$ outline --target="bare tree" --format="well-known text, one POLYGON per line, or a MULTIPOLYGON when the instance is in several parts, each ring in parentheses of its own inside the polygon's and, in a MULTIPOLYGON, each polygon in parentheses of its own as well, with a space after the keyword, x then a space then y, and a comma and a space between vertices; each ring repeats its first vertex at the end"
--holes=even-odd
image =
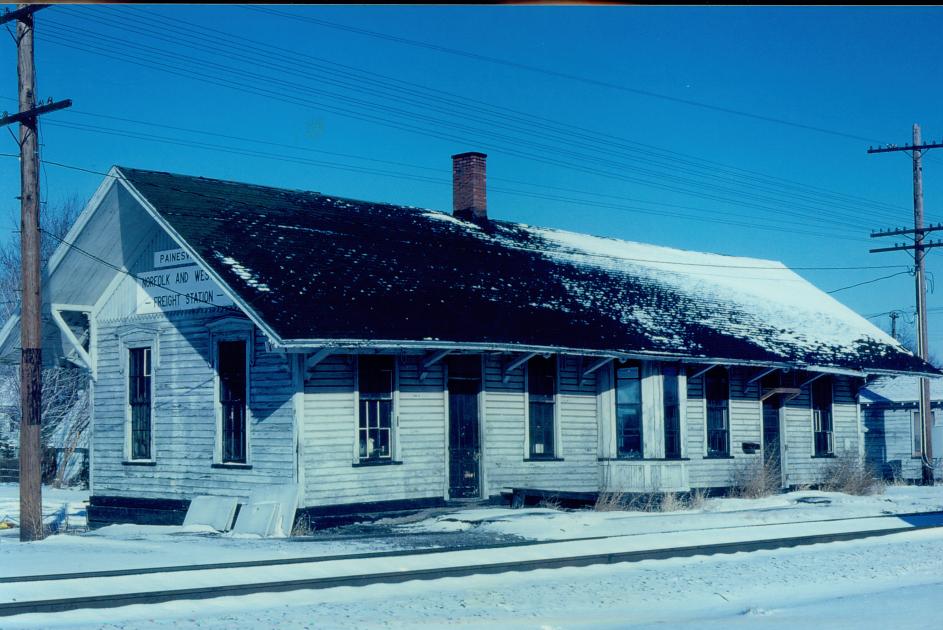
MULTIPOLYGON (((88 427, 89 414, 88 375, 87 370, 68 364, 43 369, 42 439, 43 447, 55 442, 63 450, 59 468, 64 470, 88 427)), ((0 325, 17 312, 20 304, 20 250, 19 233, 14 230, 14 238, 0 245, 0 325)), ((41 214, 41 259, 44 266, 75 221, 82 209, 81 201, 73 195, 60 205, 48 209, 41 214)), ((0 367, 0 381, 4 382, 14 401, 19 401, 19 371, 16 366, 4 365, 0 367)), ((4 436, 10 445, 15 444, 20 418, 20 410, 17 404, 12 409, 12 435, 4 436)), ((56 462, 45 462, 43 466, 56 464, 56 462)), ((61 483, 61 473, 56 480, 61 483)))

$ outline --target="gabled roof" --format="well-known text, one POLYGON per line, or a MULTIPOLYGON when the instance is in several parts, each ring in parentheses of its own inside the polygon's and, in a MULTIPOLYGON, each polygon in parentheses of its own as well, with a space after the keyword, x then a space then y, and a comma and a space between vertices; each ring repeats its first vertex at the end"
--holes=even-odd
MULTIPOLYGON (((916 403, 919 397, 918 378, 910 375, 881 377, 859 390, 861 404, 884 403, 916 403)), ((943 379, 930 379, 930 397, 932 402, 943 402, 943 379)))
POLYGON ((115 169, 174 235, 225 284, 249 313, 282 345, 321 345, 345 342, 405 342, 445 348, 452 344, 606 352, 869 372, 919 371, 937 373, 876 327, 778 262, 693 252, 499 221, 478 225, 436 211, 225 181, 119 167, 115 169))

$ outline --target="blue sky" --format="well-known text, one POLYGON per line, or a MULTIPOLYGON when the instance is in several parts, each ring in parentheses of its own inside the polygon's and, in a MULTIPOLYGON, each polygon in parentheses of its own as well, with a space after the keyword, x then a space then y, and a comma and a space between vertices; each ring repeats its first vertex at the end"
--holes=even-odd
MULTIPOLYGON (((43 159, 101 172, 117 164, 268 184, 445 210, 451 209, 450 154, 477 149, 489 154, 489 211, 492 217, 690 249, 776 259, 794 267, 902 265, 896 269, 810 270, 800 272, 825 291, 905 270, 907 253, 868 254, 870 229, 912 223, 911 167, 906 154, 866 155, 869 143, 908 141, 914 121, 922 124, 925 140, 943 136, 940 32, 943 14, 939 8, 767 8, 286 6, 257 11, 249 7, 56 6, 37 14, 37 60, 39 97, 73 98, 75 108, 43 118, 43 159), (639 90, 751 114, 746 116, 644 95, 639 90), (180 128, 148 127, 129 119, 180 128)), ((913 307, 913 278, 905 274, 834 294, 863 315, 913 307)), ((88 198, 102 177, 48 164, 42 174, 44 196, 53 205, 72 195, 88 198)), ((19 176, 16 159, 2 158, 0 173, 0 238, 9 238, 18 212, 19 176)), ((926 208, 930 220, 943 220, 943 150, 925 160, 926 208)), ((15 47, 8 37, 0 49, 0 109, 15 110, 15 47)), ((931 349, 943 348, 943 314, 931 313, 931 349)), ((927 260, 931 274, 940 268, 936 249, 927 260)), ((928 304, 943 307, 943 283, 928 304)), ((8 136, 3 154, 17 151, 8 136)))

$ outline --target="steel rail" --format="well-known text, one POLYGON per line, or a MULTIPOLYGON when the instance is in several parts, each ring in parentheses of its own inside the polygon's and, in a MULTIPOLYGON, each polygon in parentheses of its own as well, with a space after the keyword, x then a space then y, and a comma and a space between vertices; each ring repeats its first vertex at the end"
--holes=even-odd
MULTIPOLYGON (((125 593, 96 596, 85 596, 0 603, 0 617, 31 613, 61 612, 86 608, 96 609, 111 608, 135 604, 153 604, 181 600, 194 600, 253 594, 380 584, 394 584, 414 580, 433 580, 442 578, 530 571, 540 569, 574 567, 690 557, 701 555, 730 554, 862 539, 943 527, 943 521, 873 530, 830 533, 657 549, 601 553, 483 564, 473 564, 399 571, 223 585, 125 593)), ((916 516, 932 517, 940 514, 922 513, 916 516)))

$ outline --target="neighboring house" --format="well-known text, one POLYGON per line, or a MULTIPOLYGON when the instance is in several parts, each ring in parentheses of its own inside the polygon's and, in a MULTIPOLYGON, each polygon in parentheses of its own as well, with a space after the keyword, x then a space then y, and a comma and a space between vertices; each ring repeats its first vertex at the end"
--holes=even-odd
MULTIPOLYGON (((740 466, 766 454, 781 461, 783 486, 820 482, 832 457, 862 450, 856 391, 869 374, 938 373, 873 325, 777 262, 684 251, 488 219, 485 201, 485 155, 470 152, 453 157, 455 214, 190 176, 114 167, 50 261, 44 285, 49 319, 45 351, 87 366, 93 378, 90 521, 180 521, 190 498, 202 494, 239 496, 290 480, 300 485, 300 505, 310 515, 441 504, 448 500, 497 498, 511 489, 592 494, 602 490, 645 492, 727 487, 740 466)), ((0 335, 5 356, 16 350, 15 317, 0 335)))
MULTIPOLYGON (((876 472, 889 479, 922 480, 922 446, 918 402, 919 394, 917 378, 912 376, 879 377, 860 390, 860 401, 865 431, 865 447, 866 459, 876 472)), ((931 405, 933 420, 931 448, 935 461, 943 457, 943 380, 930 379, 931 405)))

